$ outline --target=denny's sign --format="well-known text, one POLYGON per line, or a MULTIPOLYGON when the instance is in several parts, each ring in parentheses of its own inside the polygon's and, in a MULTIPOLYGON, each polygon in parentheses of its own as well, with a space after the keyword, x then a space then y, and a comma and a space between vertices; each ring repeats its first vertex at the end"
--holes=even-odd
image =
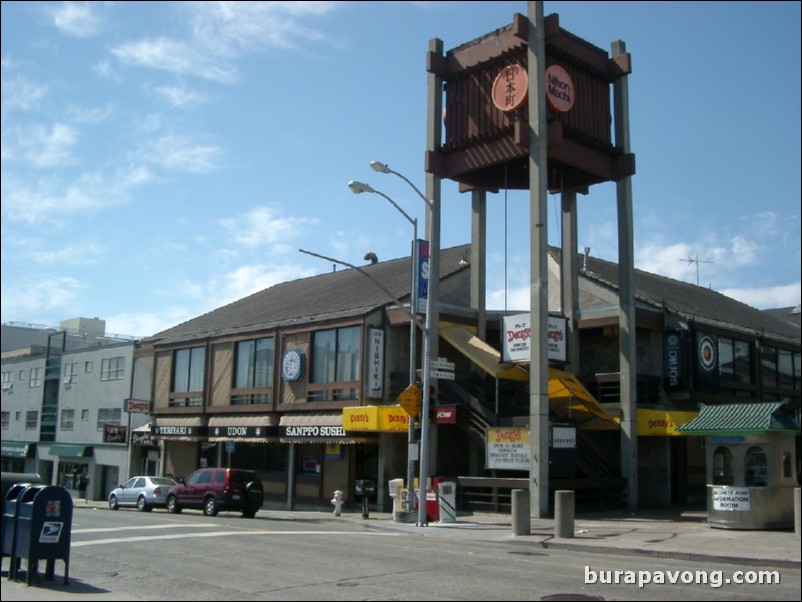
POLYGON ((343 430, 348 431, 398 432, 408 432, 409 416, 405 410, 399 406, 360 406, 343 409, 343 430))

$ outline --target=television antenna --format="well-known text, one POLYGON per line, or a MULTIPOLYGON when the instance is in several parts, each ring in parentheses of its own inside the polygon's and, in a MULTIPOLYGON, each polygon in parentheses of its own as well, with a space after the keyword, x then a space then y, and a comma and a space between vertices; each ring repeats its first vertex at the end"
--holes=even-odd
POLYGON ((715 261, 705 260, 700 260, 697 253, 696 258, 690 257, 686 259, 682 259, 679 261, 683 261, 689 264, 696 264, 696 276, 697 286, 699 286, 699 263, 713 264, 715 261))

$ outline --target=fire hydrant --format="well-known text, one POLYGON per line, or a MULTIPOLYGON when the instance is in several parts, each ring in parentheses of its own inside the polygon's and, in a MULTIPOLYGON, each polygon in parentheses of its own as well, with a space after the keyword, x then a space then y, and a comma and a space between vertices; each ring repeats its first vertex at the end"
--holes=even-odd
POLYGON ((340 490, 336 490, 334 493, 334 498, 330 501, 334 506, 334 516, 337 517, 341 516, 342 504, 342 500, 343 492, 340 490))

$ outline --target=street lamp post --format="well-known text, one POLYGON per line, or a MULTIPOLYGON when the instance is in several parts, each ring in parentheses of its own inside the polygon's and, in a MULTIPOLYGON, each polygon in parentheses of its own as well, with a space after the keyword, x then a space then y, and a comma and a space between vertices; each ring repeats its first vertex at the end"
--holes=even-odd
MULTIPOLYGON (((435 263, 433 254, 439 253, 439 218, 435 214, 435 205, 407 178, 401 174, 391 169, 385 164, 374 160, 369 166, 375 171, 386 174, 392 174, 400 178, 413 188, 426 205, 428 210, 427 231, 427 237, 430 242, 430 266, 429 275, 430 281, 426 301, 426 319, 424 329, 424 355, 422 365, 422 393, 420 459, 420 474, 419 478, 420 496, 417 525, 423 526, 428 523, 426 504, 426 481, 428 477, 429 429, 429 392, 431 380, 431 367, 432 331, 438 325, 432 324, 433 304, 437 302, 433 298, 437 293, 439 286, 433 286, 431 278, 439 279, 439 259, 435 263)), ((412 478, 410 478, 410 489, 412 489, 412 478)))
MULTIPOLYGON (((418 313, 418 276, 417 272, 419 260, 418 249, 417 219, 411 217, 388 196, 364 183, 356 181, 350 181, 348 187, 356 194, 366 192, 378 194, 392 204, 413 226, 413 231, 411 261, 411 277, 412 275, 410 310, 412 318, 410 322, 410 337, 409 384, 417 382, 417 326, 416 322, 418 313)), ((409 510, 414 509, 414 489, 413 485, 415 468, 415 457, 413 452, 416 442, 415 433, 414 416, 410 416, 408 428, 408 466, 407 481, 408 485, 407 506, 409 510)))

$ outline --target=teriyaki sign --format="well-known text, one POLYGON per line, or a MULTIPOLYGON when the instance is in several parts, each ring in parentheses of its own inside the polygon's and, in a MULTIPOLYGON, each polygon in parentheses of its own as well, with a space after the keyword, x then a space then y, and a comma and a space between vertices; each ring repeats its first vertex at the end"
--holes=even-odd
MULTIPOLYGON (((530 362, 530 341, 533 335, 530 318, 530 312, 503 317, 502 348, 504 362, 530 362)), ((548 360, 565 362, 567 358, 566 348, 567 334, 567 323, 565 318, 549 316, 548 321, 548 360)))

